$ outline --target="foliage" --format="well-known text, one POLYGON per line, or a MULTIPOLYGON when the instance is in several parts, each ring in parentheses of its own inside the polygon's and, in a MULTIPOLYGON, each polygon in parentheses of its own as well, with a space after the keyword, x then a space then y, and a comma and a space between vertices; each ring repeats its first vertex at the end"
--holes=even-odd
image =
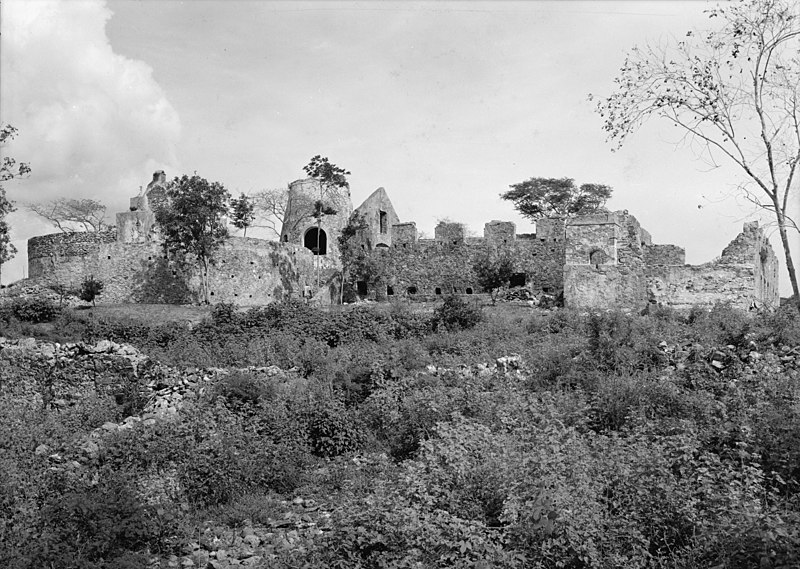
POLYGON ((476 276, 477 282, 482 289, 489 291, 492 301, 492 305, 496 304, 497 295, 502 287, 507 286, 514 272, 514 263, 512 258, 507 255, 488 252, 485 256, 478 258, 473 265, 473 270, 476 276))
MULTIPOLYGON (((0 268, 14 257, 17 251, 16 247, 11 243, 9 226, 6 217, 15 210, 13 202, 8 199, 2 182, 30 174, 30 166, 26 163, 17 163, 12 157, 5 155, 0 166, 0 268)), ((4 125, 0 130, 0 148, 15 137, 18 132, 16 128, 10 125, 4 125)))
POLYGON ((316 180, 324 187, 330 187, 345 188, 349 187, 346 177, 352 173, 331 163, 327 157, 322 157, 316 154, 303 169, 307 175, 316 180))
POLYGON ((78 292, 78 297, 85 302, 91 302, 95 306, 96 297, 100 295, 104 288, 104 284, 102 281, 95 279, 93 275, 89 275, 82 280, 81 287, 78 292))
POLYGON ((697 150, 700 158, 715 167, 720 159, 736 166, 746 178, 739 188, 750 202, 770 213, 777 224, 795 297, 800 296, 786 228, 799 229, 790 213, 794 211, 791 198, 800 161, 800 90, 800 64, 797 53, 800 42, 800 15, 796 3, 784 0, 740 0, 732 4, 709 10, 707 15, 719 21, 714 29, 688 32, 682 40, 642 49, 633 47, 615 79, 617 90, 610 96, 599 101, 597 106, 610 140, 620 145, 647 120, 657 116, 677 126, 685 140, 697 150))
POLYGON ((167 202, 155 211, 156 221, 163 236, 165 248, 169 251, 181 254, 188 254, 196 258, 200 265, 203 301, 209 304, 208 269, 214 262, 214 255, 228 234, 222 218, 228 211, 229 194, 220 182, 210 182, 196 175, 189 177, 185 175, 180 178, 176 177, 168 186, 166 192, 167 202))
POLYGON ((239 198, 232 199, 230 204, 231 220, 234 226, 244 230, 244 236, 246 237, 247 228, 251 226, 256 217, 255 212, 255 206, 250 197, 243 193, 241 193, 239 198))
POLYGON ((604 210, 605 203, 611 196, 612 190, 610 186, 600 184, 586 183, 576 187, 574 179, 568 178, 531 178, 525 181, 511 185, 511 190, 501 194, 501 198, 513 202, 516 209, 524 216, 535 219, 550 217, 570 217, 589 214, 604 210))
POLYGON ((17 297, 0 307, 0 315, 6 320, 11 317, 23 322, 38 323, 51 321, 61 313, 61 307, 50 300, 46 298, 38 297, 24 298, 26 297, 17 297))
POLYGON ((276 555, 270 567, 580 567, 589 568, 794 567, 800 560, 800 398, 794 328, 778 314, 745 315, 722 305, 690 315, 512 311, 507 307, 485 308, 485 318, 470 329, 433 328, 430 317, 401 305, 325 311, 289 302, 244 311, 225 304, 216 306, 209 319, 196 326, 88 317, 84 311, 65 311, 55 328, 90 327, 94 337, 126 338, 159 358, 181 360, 181 370, 140 362, 137 377, 115 366, 94 366, 81 357, 67 366, 35 369, 36 358, 4 348, 0 373, 0 558, 7 566, 134 567, 186 551, 197 538, 198 519, 237 528, 250 520, 276 555), (100 448, 95 458, 87 458, 79 446, 95 428, 143 411, 147 386, 182 385, 186 373, 209 378, 186 390, 176 416, 92 436, 100 448), (280 545, 292 519, 303 519, 291 548, 280 545), (41 404, 47 389, 55 396, 70 393, 67 406, 41 404), (497 357, 519 353, 518 368, 492 365, 497 357), (313 498, 316 504, 299 515, 291 500, 313 498))
POLYGON ((60 198, 44 203, 33 203, 26 205, 29 210, 47 220, 64 233, 72 233, 77 231, 100 232, 109 228, 106 222, 106 206, 100 202, 89 198, 60 198))
POLYGON ((478 306, 470 304, 457 295, 451 294, 446 297, 441 305, 435 309, 433 318, 434 328, 440 328, 452 331, 457 330, 473 328, 482 320, 483 316, 481 310, 478 306))

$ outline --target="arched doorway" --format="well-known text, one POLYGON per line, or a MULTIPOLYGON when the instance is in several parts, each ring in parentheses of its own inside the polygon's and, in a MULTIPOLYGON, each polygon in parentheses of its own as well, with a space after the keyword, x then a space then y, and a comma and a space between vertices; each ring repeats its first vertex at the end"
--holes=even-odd
POLYGON ((310 250, 316 255, 327 255, 327 237, 324 230, 313 227, 305 232, 303 245, 310 250))

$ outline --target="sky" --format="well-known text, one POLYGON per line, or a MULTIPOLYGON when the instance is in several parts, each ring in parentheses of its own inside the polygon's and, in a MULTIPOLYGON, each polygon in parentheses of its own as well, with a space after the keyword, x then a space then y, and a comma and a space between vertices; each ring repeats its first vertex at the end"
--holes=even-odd
MULTIPOLYGON (((242 0, 4 0, 0 8, 0 122, 18 127, 19 136, 1 152, 31 163, 31 176, 5 185, 19 209, 8 218, 19 254, 3 268, 3 283, 25 276, 27 238, 57 230, 25 209, 24 204, 67 197, 100 199, 112 213, 122 211, 159 168, 170 177, 194 173, 222 183, 234 194, 279 188, 303 176, 302 167, 317 153, 352 172, 349 179, 355 207, 378 187, 385 187, 402 222, 413 221, 427 237, 441 218, 465 223, 473 234, 482 235, 484 223, 495 219, 515 221, 519 233, 533 231, 533 225, 498 196, 512 184, 534 177, 571 177, 579 183, 606 183, 615 189, 608 208, 632 212, 657 243, 674 243, 686 249, 688 263, 712 261, 758 212, 735 191, 741 175, 732 165, 711 169, 680 142, 680 135, 665 123, 650 122, 614 153, 588 94, 600 97, 613 92, 613 80, 630 47, 684 37, 688 29, 708 27, 707 1, 481 2, 321 2, 242 0)), ((768 228, 782 268, 785 264, 777 233, 768 228)), ((788 276, 781 270, 781 293, 789 295, 788 276)))

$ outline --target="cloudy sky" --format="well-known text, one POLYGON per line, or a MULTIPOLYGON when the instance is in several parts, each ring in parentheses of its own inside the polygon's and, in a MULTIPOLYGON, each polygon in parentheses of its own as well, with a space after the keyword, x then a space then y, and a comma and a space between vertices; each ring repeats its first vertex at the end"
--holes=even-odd
MULTIPOLYGON (((418 228, 431 236, 438 218, 464 222, 478 235, 489 219, 515 220, 521 233, 533 227, 498 197, 509 185, 537 175, 609 184, 616 190, 609 207, 631 211, 658 242, 685 246, 690 264, 712 260, 755 214, 747 202, 735 194, 739 171, 724 167, 712 170, 679 143, 679 135, 665 124, 651 123, 630 139, 622 150, 612 153, 587 94, 610 95, 614 77, 629 47, 684 36, 688 29, 707 26, 706 2, 637 1, 617 2, 318 2, 130 0, 86 1, 3 0, 0 60, 0 121, 19 127, 20 136, 2 152, 32 163, 31 177, 6 185, 11 198, 19 204, 61 197, 91 197, 107 204, 110 212, 123 211, 156 169, 164 169, 169 177, 192 172, 223 183, 233 194, 282 187, 298 177, 311 156, 321 153, 349 171, 355 206, 379 186, 387 188, 402 221, 416 221, 418 228)), ((10 219, 19 257, 3 269, 4 283, 24 276, 26 238, 54 230, 21 208, 10 219)), ((781 290, 788 295, 788 279, 783 271, 781 290)), ((783 257, 776 234, 772 244, 783 257)))

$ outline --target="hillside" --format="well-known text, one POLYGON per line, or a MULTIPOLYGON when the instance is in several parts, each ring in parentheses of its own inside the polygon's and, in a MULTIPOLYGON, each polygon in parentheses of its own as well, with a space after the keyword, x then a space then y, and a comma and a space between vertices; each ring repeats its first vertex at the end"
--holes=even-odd
POLYGON ((0 562, 13 568, 258 567, 493 567, 590 568, 800 567, 800 324, 792 307, 752 316, 724 306, 682 314, 664 310, 645 316, 532 309, 520 306, 479 307, 452 296, 427 313, 402 304, 320 311, 301 304, 275 304, 246 311, 219 304, 208 315, 164 312, 137 318, 126 308, 96 310, 61 309, 45 300, 23 299, 0 306, 0 562))

